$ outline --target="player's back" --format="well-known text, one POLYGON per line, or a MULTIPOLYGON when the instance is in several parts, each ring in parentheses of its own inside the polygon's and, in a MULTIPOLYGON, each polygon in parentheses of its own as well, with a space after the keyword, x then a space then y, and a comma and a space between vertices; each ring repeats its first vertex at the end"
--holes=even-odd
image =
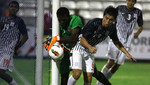
POLYGON ((104 40, 109 36, 115 31, 116 31, 116 27, 114 23, 112 26, 106 28, 102 26, 102 19, 100 18, 96 18, 91 20, 84 26, 84 27, 82 31, 83 36, 85 37, 89 44, 93 46, 96 45, 104 40))

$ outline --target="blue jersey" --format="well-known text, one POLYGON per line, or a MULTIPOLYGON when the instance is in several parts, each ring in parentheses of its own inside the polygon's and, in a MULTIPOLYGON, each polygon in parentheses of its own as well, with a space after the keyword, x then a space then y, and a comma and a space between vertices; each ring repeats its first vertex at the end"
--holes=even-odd
POLYGON ((84 26, 84 27, 82 31, 82 36, 87 40, 90 45, 94 46, 106 39, 108 36, 112 39, 116 41, 118 40, 116 28, 116 25, 114 24, 111 26, 106 28, 102 27, 102 19, 98 18, 96 18, 91 20, 84 26))
POLYGON ((0 31, 0 53, 4 52, 8 52, 9 53, 14 52, 15 46, 18 44, 21 37, 21 35, 26 34, 27 34, 26 26, 24 22, 21 18, 17 17, 15 17, 11 19, 10 19, 7 17, 2 17, 0 20, 0 22, 4 22, 2 23, 4 24, 2 29, 0 31))

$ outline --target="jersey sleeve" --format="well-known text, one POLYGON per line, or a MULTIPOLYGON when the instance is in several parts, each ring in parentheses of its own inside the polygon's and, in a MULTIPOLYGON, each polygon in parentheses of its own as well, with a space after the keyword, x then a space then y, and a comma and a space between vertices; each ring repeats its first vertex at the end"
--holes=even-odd
POLYGON ((117 30, 115 29, 114 31, 110 36, 111 39, 115 41, 118 41, 119 40, 117 34, 117 30))
POLYGON ((82 28, 83 24, 82 26, 82 22, 79 16, 78 16, 73 20, 72 24, 72 28, 70 29, 74 29, 78 27, 82 28))
POLYGON ((27 34, 27 31, 26 26, 23 20, 21 19, 19 23, 18 28, 22 35, 23 34, 27 34))
POLYGON ((137 19, 138 26, 142 26, 143 24, 143 18, 142 11, 139 11, 138 20, 137 19))

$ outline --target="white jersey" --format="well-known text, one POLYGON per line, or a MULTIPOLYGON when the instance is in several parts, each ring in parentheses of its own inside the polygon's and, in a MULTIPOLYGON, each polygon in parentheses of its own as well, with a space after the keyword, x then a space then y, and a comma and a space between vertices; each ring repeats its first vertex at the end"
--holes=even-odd
POLYGON ((14 53, 14 50, 17 45, 18 45, 20 38, 21 34, 24 35, 22 34, 27 34, 26 26, 25 26, 24 22, 21 18, 17 17, 16 17, 12 19, 8 19, 8 17, 3 17, 0 19, 1 23, 2 21, 4 25, 3 27, 0 31, 0 43, 1 41, 0 46, 0 53, 5 53, 3 52, 7 53, 5 52, 10 53, 14 53))
POLYGON ((117 34, 119 39, 125 47, 130 47, 131 41, 131 40, 133 37, 133 31, 135 27, 136 23, 138 23, 138 26, 142 26, 143 24, 142 11, 137 8, 135 8, 131 11, 127 9, 127 6, 123 5, 121 5, 117 7, 118 11, 117 22, 116 26, 117 28, 117 34))
POLYGON ((7 17, 1 17, 0 19, 0 23, 1 22, 3 23, 3 27, 0 30, 0 69, 2 69, 12 71, 13 67, 13 57, 15 48, 19 43, 20 38, 21 34, 23 34, 21 35, 27 34, 26 26, 25 26, 24 22, 21 18, 17 17, 15 17, 11 19, 10 19, 7 17))

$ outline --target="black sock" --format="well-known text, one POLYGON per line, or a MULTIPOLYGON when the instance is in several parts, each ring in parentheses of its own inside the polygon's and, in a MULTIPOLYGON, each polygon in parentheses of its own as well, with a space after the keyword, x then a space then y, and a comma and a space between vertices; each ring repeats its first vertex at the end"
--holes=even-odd
POLYGON ((92 76, 96 78, 97 80, 105 85, 112 85, 104 75, 104 74, 99 71, 95 68, 94 67, 94 72, 92 76))

